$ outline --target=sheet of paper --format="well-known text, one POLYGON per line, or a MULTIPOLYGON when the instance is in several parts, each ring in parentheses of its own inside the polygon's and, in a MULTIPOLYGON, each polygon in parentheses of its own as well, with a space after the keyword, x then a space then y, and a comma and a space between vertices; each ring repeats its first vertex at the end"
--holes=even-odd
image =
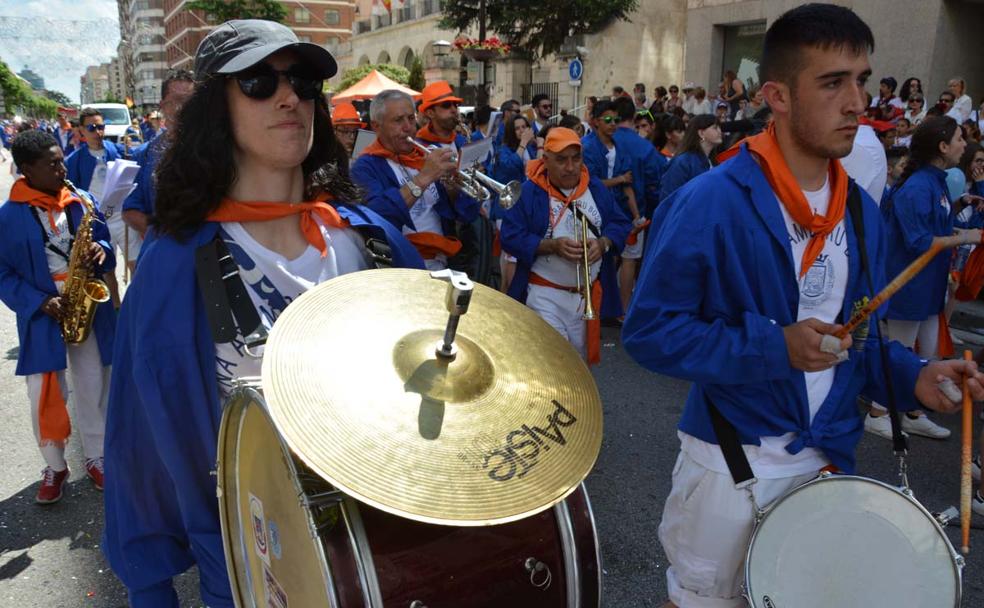
POLYGON ((354 146, 352 159, 358 158, 366 148, 376 140, 376 134, 372 131, 360 129, 357 134, 356 140, 354 146))
POLYGON ((486 138, 495 138, 498 132, 503 119, 503 113, 499 111, 493 111, 490 116, 490 119, 485 133, 484 134, 486 138))
POLYGON ((122 203, 125 199, 136 187, 134 182, 140 167, 136 162, 121 159, 114 161, 110 161, 107 165, 107 173, 102 198, 99 202, 100 209, 104 214, 113 212, 122 207, 122 203))
POLYGON ((481 140, 464 145, 459 152, 460 161, 459 166, 462 169, 468 168, 477 163, 480 164, 484 163, 492 156, 493 139, 487 137, 481 140))

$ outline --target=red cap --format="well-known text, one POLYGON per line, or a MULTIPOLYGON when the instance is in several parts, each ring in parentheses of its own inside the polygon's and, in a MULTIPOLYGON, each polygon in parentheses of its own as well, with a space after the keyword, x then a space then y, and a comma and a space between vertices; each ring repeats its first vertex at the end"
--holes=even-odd
POLYGON ((462 99, 455 96, 451 87, 447 81, 441 80, 429 84, 421 91, 422 99, 419 109, 422 113, 431 106, 450 101, 458 103, 462 103, 462 99))

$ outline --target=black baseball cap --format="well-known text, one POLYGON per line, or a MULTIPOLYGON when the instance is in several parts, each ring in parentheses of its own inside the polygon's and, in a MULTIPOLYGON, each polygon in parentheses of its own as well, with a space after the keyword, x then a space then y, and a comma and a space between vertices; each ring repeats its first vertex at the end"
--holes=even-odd
POLYGON ((292 30, 281 24, 266 19, 229 20, 210 32, 199 45, 195 57, 195 79, 200 82, 215 74, 233 74, 252 67, 274 53, 286 49, 294 50, 303 60, 307 66, 314 69, 320 77, 327 79, 337 74, 337 63, 328 50, 315 44, 300 41, 292 30))

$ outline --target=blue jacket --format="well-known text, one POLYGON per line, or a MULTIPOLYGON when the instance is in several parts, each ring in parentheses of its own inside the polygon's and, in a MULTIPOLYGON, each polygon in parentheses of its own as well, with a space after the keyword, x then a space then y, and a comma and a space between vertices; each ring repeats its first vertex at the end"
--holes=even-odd
POLYGON ((125 200, 122 207, 123 211, 132 210, 140 211, 149 216, 153 216, 156 197, 156 189, 153 177, 156 166, 163 154, 165 141, 159 134, 148 142, 142 145, 134 152, 132 160, 139 164, 140 168, 135 179, 136 187, 125 200))
MULTIPOLYGON (((213 608, 233 607, 224 555, 216 497, 216 479, 209 474, 216 464, 216 447, 222 411, 218 390, 214 344, 195 275, 195 249, 215 238, 219 225, 208 221, 185 241, 160 236, 147 244, 121 310, 108 408, 105 445, 105 530, 102 547, 111 567, 129 591, 133 608, 178 608, 170 579, 196 563, 200 569, 202 600, 213 608)), ((391 245, 397 266, 424 268, 420 256, 397 230, 365 207, 338 206, 340 214, 355 226, 366 226, 391 245)))
MULTIPOLYGON (((670 211, 652 239, 623 329, 623 343, 628 354, 647 369, 693 382, 679 427, 684 432, 711 444, 718 444, 709 417, 708 400, 735 426, 744 445, 760 445, 759 437, 795 433, 798 437, 785 448, 794 455, 806 447, 818 447, 841 471, 854 471, 854 451, 864 424, 855 401, 860 392, 886 403, 879 349, 876 338, 877 319, 870 319, 868 338, 856 332, 848 360, 836 367, 833 386, 811 425, 804 373, 791 367, 782 328, 797 321, 799 291, 789 238, 778 201, 756 162, 744 146, 736 157, 685 184, 670 197, 670 211)), ((899 410, 915 410, 914 387, 923 363, 898 342, 889 342, 887 349, 899 410)), ((861 190, 866 243, 875 290, 884 285, 884 231, 874 202, 861 190)), ((856 302, 871 294, 861 273, 858 244, 849 214, 845 218, 850 272, 840 322, 849 317, 856 302)))
POLYGON ((612 136, 616 146, 617 155, 624 157, 633 173, 633 180, 632 184, 640 214, 650 217, 659 203, 660 182, 667 164, 666 158, 647 140, 638 135, 634 130, 626 127, 619 127, 612 136))
MULTIPOLYGON (((30 205, 23 202, 9 201, 0 207, 0 298, 15 314, 20 347, 15 373, 20 376, 67 369, 66 347, 58 322, 39 309, 48 297, 58 295, 48 267, 44 240, 30 205)), ((113 350, 115 314, 111 301, 97 306, 92 330, 98 344, 103 365, 110 365, 113 350)), ((94 273, 98 276, 115 268, 115 257, 103 216, 96 210, 99 221, 92 222, 93 240, 101 245, 106 252, 106 261, 94 273)), ((72 225, 78 226, 83 214, 83 208, 78 202, 67 207, 72 225)))
MULTIPOLYGON (((413 231, 417 230, 411 218, 410 211, 400 192, 401 185, 385 158, 363 154, 356 160, 351 169, 352 180, 366 191, 366 205, 401 230, 406 226, 413 231)), ((480 206, 476 200, 459 193, 456 203, 452 205, 443 184, 436 183, 439 197, 435 210, 442 219, 442 225, 445 235, 454 235, 454 221, 470 222, 477 218, 480 206)))
POLYGON ((680 187, 695 177, 709 170, 710 164, 706 156, 693 152, 688 152, 672 158, 669 163, 660 183, 659 196, 660 200, 665 200, 680 187))
MULTIPOLYGON (((89 152, 88 146, 84 142, 64 160, 67 171, 67 178, 77 188, 87 190, 90 186, 93 173, 97 164, 96 160, 89 152)), ((122 154, 119 147, 107 139, 102 142, 106 153, 106 163, 122 158, 122 154)))
MULTIPOLYGON (((66 140, 66 145, 62 148, 63 154, 67 156, 75 150, 75 147, 71 140, 72 136, 71 129, 68 129, 68 136, 66 140)), ((60 126, 56 126, 53 134, 61 147, 62 140, 61 137, 64 131, 60 126)))
MULTIPOLYGON (((934 237, 952 235, 954 225, 952 205, 948 208, 942 203, 950 201, 944 171, 932 166, 926 166, 914 172, 900 187, 896 188, 881 207, 886 227, 887 254, 886 275, 893 278, 929 248, 934 237)), ((896 293, 887 304, 886 319, 922 321, 943 311, 952 252, 948 250, 940 253, 919 273, 896 293)))
MULTIPOLYGON (((525 304, 530 272, 536 257, 536 251, 549 227, 549 196, 545 190, 528 180, 523 186, 520 199, 505 215, 500 234, 502 248, 517 258, 517 268, 507 294, 525 304)), ((632 223, 617 205, 606 187, 596 177, 590 177, 589 188, 602 219, 601 234, 612 241, 614 253, 621 252, 632 223)), ((600 272, 606 273, 604 261, 600 272)))
MULTIPOLYGON (((497 150, 491 173, 493 179, 504 184, 514 180, 524 184, 527 180, 524 162, 518 153, 504 145, 497 150)), ((498 196, 495 194, 491 210, 491 219, 498 220, 504 217, 505 211, 498 203, 498 196)))

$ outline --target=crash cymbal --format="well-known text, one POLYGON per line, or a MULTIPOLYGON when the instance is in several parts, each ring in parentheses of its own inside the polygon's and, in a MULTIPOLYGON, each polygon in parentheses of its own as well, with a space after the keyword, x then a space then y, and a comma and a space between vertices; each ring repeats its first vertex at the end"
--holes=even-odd
POLYGON ((417 521, 453 525, 490 525, 524 518, 559 502, 585 478, 598 456, 602 438, 602 413, 599 394, 589 370, 573 347, 530 309, 495 290, 475 284, 468 312, 459 318, 453 361, 437 355, 435 347, 440 343, 448 320, 448 284, 421 270, 387 269, 347 274, 312 289, 293 302, 277 320, 266 346, 262 372, 265 397, 274 421, 291 449, 313 470, 347 494, 382 510, 417 521))

